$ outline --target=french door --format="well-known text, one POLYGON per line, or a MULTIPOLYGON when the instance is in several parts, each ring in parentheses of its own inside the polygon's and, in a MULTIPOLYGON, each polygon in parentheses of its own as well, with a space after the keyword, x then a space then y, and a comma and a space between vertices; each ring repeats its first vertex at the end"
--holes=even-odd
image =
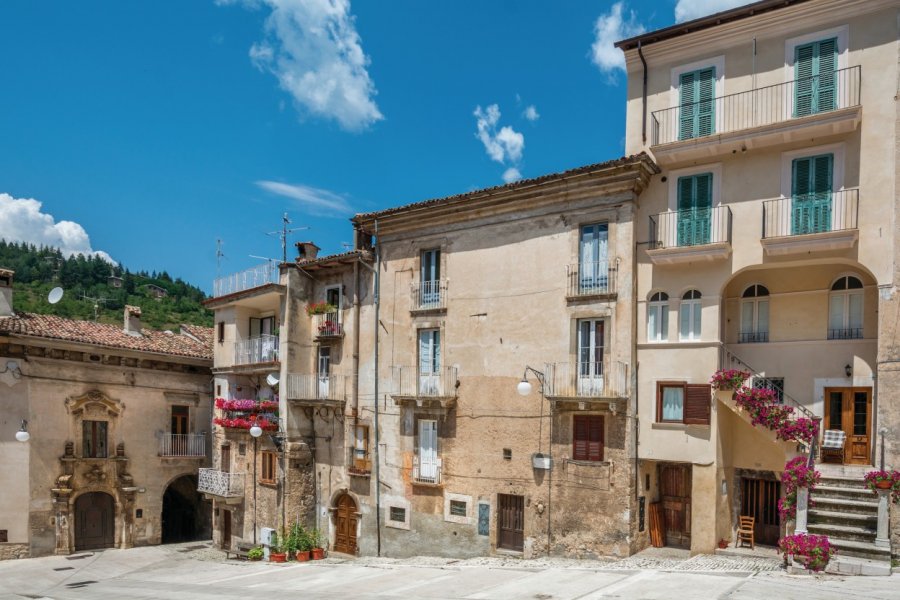
POLYGON ((439 305, 440 301, 440 249, 431 249, 421 252, 420 291, 420 306, 439 305))
POLYGON ((436 329, 423 329, 418 332, 419 349, 418 390, 419 395, 426 396, 433 396, 440 395, 440 365, 441 361, 440 344, 440 331, 436 329))
POLYGON ((604 342, 604 321, 600 319, 587 319, 578 321, 578 355, 577 396, 595 396, 601 394, 603 390, 603 364, 604 342))
POLYGON ((418 481, 438 483, 438 466, 439 462, 437 448, 437 420, 429 419, 419 419, 419 443, 418 454, 419 466, 418 481))
POLYGON ((845 432, 846 436, 844 452, 844 462, 848 464, 859 464, 866 465, 871 464, 872 388, 825 388, 825 411, 824 426, 826 430, 841 430, 845 432))
POLYGON ((753 478, 741 477, 741 516, 749 516, 754 517, 754 538, 756 543, 776 545, 780 536, 780 522, 777 503, 781 495, 779 482, 753 478))
POLYGON ((583 294, 590 293, 604 293, 608 291, 608 223, 600 223, 581 226, 579 249, 579 292, 583 294))
POLYGON ((328 346, 320 346, 318 352, 317 375, 317 399, 325 399, 329 398, 330 384, 330 351, 332 349, 328 346))

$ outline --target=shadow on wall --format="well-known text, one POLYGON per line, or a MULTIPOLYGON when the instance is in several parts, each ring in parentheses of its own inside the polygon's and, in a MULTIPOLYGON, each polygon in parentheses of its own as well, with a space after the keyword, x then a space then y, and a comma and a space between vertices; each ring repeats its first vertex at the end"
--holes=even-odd
POLYGON ((165 491, 163 498, 162 527, 162 544, 205 540, 209 540, 212 536, 211 507, 210 503, 203 500, 202 495, 197 492, 197 475, 185 475, 172 482, 165 491))

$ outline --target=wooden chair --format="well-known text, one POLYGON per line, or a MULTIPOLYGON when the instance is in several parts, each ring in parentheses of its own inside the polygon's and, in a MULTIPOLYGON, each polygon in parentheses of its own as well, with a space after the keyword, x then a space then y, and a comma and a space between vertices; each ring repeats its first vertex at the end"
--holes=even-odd
POLYGON ((754 529, 755 519, 751 516, 739 516, 739 527, 736 533, 736 539, 735 548, 739 545, 743 546, 743 543, 749 541, 751 549, 754 549, 755 542, 754 537, 754 529))
POLYGON ((839 457, 841 465, 844 463, 844 458, 846 434, 843 430, 826 430, 823 435, 823 439, 820 450, 822 461, 825 462, 826 457, 834 455, 839 457))

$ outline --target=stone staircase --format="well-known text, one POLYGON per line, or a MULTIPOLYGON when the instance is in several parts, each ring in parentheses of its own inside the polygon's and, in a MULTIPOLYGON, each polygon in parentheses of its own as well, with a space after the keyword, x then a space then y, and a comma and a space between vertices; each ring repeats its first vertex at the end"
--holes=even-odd
POLYGON ((885 568, 890 573, 890 549, 875 546, 878 508, 877 499, 866 486, 863 475, 873 467, 820 464, 815 467, 821 474, 820 484, 810 493, 811 505, 808 512, 808 533, 827 535, 837 554, 828 571, 844 572, 853 571, 879 571, 885 568))

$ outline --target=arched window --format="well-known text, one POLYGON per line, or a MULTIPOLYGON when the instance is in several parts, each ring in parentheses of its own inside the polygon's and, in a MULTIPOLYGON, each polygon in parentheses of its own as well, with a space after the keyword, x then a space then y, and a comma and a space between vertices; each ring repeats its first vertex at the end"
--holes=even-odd
POLYGON ((833 283, 830 294, 829 305, 828 339, 855 339, 863 337, 863 285, 860 279, 854 276, 842 276, 833 283))
POLYGON ((681 341, 696 341, 701 339, 701 293, 696 290, 689 290, 683 294, 680 306, 679 327, 679 336, 681 341))
POLYGON ((651 296, 648 304, 647 339, 648 342, 660 342, 667 341, 668 337, 668 304, 669 296, 664 292, 657 292, 651 296))
POLYGON ((755 284, 748 287, 742 294, 741 309, 741 324, 739 342, 743 343, 762 342, 768 342, 769 308, 769 290, 764 286, 755 284))

